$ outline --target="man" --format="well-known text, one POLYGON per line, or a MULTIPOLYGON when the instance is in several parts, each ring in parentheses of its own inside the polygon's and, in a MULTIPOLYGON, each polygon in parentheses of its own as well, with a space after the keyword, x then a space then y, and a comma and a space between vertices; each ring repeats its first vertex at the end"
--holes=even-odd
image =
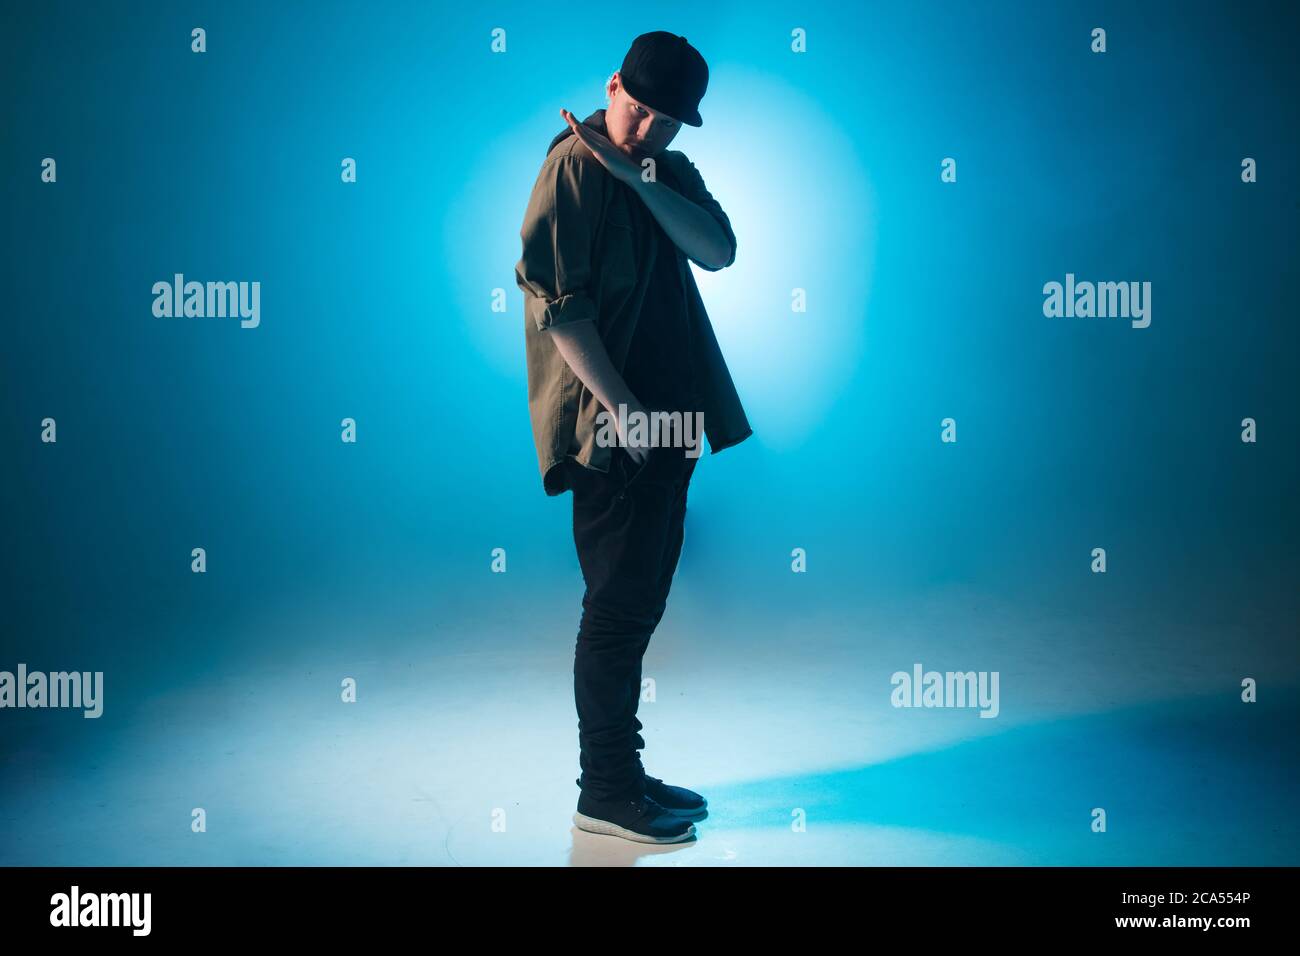
POLYGON ((573 666, 582 775, 575 822, 582 829, 649 843, 675 843, 695 836, 694 820, 707 815, 704 797, 646 774, 637 751, 645 746, 637 713, 644 651, 661 618, 682 546, 687 490, 700 451, 699 422, 714 454, 752 434, 686 258, 712 272, 734 263, 737 242, 728 218, 685 153, 667 148, 683 125, 702 126, 698 105, 707 87, 708 65, 684 37, 658 31, 638 36, 607 86, 609 105, 581 122, 562 109, 568 127, 553 139, 530 196, 521 233, 523 251, 515 276, 524 295, 529 407, 543 486, 548 495, 573 492, 573 534, 586 586, 573 666), (642 427, 650 413, 673 413, 672 426, 642 427))

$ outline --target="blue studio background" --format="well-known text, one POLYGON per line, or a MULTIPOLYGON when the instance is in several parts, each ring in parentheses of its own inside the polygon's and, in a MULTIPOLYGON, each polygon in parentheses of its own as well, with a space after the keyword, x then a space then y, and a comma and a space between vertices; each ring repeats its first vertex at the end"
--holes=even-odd
MULTIPOLYGON (((871 789, 872 810, 827 798, 823 815, 1012 843, 1033 863, 1300 863, 1295 821, 1297 645, 1297 132, 1295 16, 1286 5, 1186 3, 743 3, 707 4, 489 4, 41 3, 9 7, 1 37, 4 328, 0 469, 5 505, 2 669, 104 671, 105 714, 0 711, 0 863, 297 862, 369 859, 332 830, 285 837, 251 802, 205 846, 190 842, 190 807, 220 808, 286 784, 258 762, 230 783, 237 756, 379 730, 338 724, 340 676, 408 708, 390 716, 427 749, 407 756, 439 781, 454 746, 507 739, 487 705, 542 668, 561 747, 577 748, 566 684, 582 595, 566 497, 543 495, 526 409, 522 297, 513 280, 524 206, 563 107, 586 117, 636 34, 662 28, 686 35, 711 65, 702 125, 672 142, 695 162, 739 235, 735 266, 696 277, 755 432, 746 443, 699 462, 665 646, 728 691, 711 730, 717 761, 762 713, 795 721, 779 749, 813 794, 871 789), (1002 671, 1002 718, 906 713, 918 737, 874 741, 864 707, 888 711, 889 675, 912 666, 1002 671), (989 761, 1109 775, 1099 793, 1058 780, 1032 794, 1052 814, 1036 829, 975 789, 965 810, 917 798, 918 785, 987 776, 989 761), (1152 282, 1151 323, 1043 316, 1043 286, 1066 278, 1152 282), (198 281, 260 281, 261 321, 154 317, 152 285, 179 273, 198 281), (827 679, 794 706, 782 701, 782 675, 800 671, 827 679), (1108 843, 1087 832, 1090 808, 1116 807, 1108 843), (947 764, 922 759, 940 743, 987 747, 947 764), (229 799, 190 785, 156 800, 167 781, 220 779, 229 799), (1134 727, 1163 732, 1154 767, 1134 727), (860 768, 913 758, 863 785, 860 768), (1244 677, 1259 681, 1260 703, 1239 702, 1244 677), (253 710, 251 737, 222 730, 253 710), (1258 161, 1258 183, 1241 182, 1242 158, 1258 161), (1242 418, 1258 421, 1258 442, 1240 441, 1242 418), (206 548, 207 573, 190 572, 193 547, 206 548), (790 52, 793 28, 807 29, 807 53, 790 52), (492 549, 506 549, 508 573, 491 573, 492 549), (1090 572, 1094 547, 1107 549, 1107 573, 1090 572), (356 158, 357 182, 340 181, 342 158, 356 158), (39 440, 44 418, 57 420, 57 444, 39 440), (806 549, 807 573, 791 573, 792 549, 806 549), (40 181, 43 158, 57 160, 57 183, 40 181), (957 159, 957 182, 940 181, 943 158, 957 159), (939 441, 944 418, 956 419, 958 442, 939 441), (191 52, 193 27, 207 30, 207 52, 191 52), (791 289, 807 290, 807 312, 791 311, 791 289), (1106 53, 1090 51, 1095 26, 1107 29, 1106 53), (339 441, 346 417, 357 420, 357 443, 339 441)), ((716 767, 754 806, 765 792, 739 767, 716 767)), ((312 762, 279 761, 280 773, 316 781, 312 762)), ((358 820, 373 803, 336 805, 331 820, 358 820)), ((321 750, 319 780, 348 773, 321 750)))

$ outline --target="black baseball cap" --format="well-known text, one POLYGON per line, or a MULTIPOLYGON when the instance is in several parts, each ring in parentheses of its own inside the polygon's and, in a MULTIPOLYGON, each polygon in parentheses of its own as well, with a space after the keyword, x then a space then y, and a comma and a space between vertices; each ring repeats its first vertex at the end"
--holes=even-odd
POLYGON ((623 62, 620 72, 622 85, 633 98, 692 127, 703 126, 698 106, 708 86, 708 66, 701 54, 682 36, 663 31, 653 31, 636 37, 623 62))

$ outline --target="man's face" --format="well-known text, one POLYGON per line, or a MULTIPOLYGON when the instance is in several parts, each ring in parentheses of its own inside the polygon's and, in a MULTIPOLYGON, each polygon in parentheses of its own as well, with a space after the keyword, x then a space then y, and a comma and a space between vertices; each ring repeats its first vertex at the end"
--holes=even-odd
POLYGON ((681 128, 681 123, 672 117, 635 100, 622 88, 620 75, 616 72, 610 79, 608 89, 610 100, 605 116, 608 140, 638 163, 647 156, 655 156, 669 145, 681 128))

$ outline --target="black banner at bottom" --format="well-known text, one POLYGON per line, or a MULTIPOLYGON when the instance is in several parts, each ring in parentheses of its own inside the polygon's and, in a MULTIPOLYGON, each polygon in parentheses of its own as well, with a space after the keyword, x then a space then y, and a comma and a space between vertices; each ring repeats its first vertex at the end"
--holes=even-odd
POLYGON ((967 935, 977 926, 982 939, 1035 934, 1200 937, 1229 942, 1241 933, 1283 929, 1294 868, 758 868, 634 867, 630 873, 608 868, 358 868, 352 867, 94 868, 13 868, 0 869, 0 908, 6 939, 75 935, 78 944, 144 939, 202 943, 278 939, 306 942, 368 941, 431 932, 480 933, 490 939, 510 930, 528 932, 521 919, 623 922, 631 931, 683 927, 698 932, 710 925, 732 943, 748 928, 766 933, 775 924, 812 935, 842 928, 857 935, 891 926, 919 933, 917 942, 967 935))

